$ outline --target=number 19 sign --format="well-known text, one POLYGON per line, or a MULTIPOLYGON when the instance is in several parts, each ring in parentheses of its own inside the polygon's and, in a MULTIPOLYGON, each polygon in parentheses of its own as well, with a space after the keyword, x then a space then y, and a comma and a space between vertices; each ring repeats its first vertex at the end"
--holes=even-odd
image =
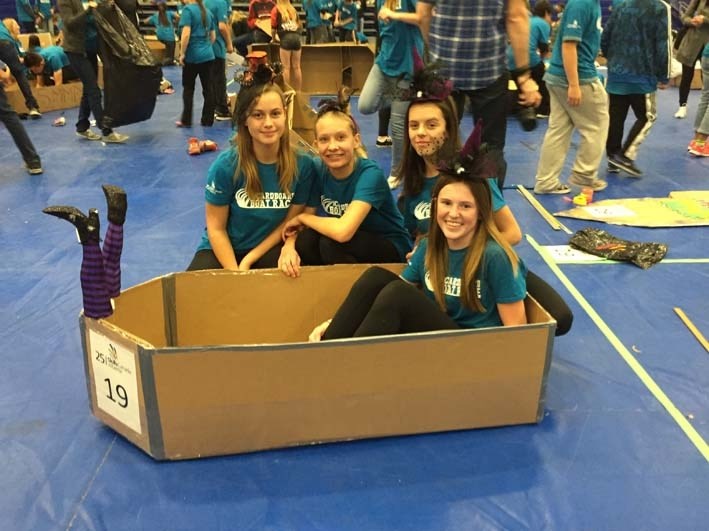
POLYGON ((118 344, 112 342, 102 335, 90 329, 89 334, 89 346, 94 379, 94 386, 99 408, 139 434, 142 433, 138 403, 137 378, 134 353, 118 344))

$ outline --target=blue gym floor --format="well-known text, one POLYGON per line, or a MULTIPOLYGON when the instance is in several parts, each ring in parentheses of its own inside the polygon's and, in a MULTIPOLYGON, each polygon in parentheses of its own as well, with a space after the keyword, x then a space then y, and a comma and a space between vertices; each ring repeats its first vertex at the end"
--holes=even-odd
MULTIPOLYGON (((709 228, 647 229, 598 225, 621 238, 668 243, 668 259, 695 259, 691 261, 659 264, 645 271, 628 264, 561 265, 555 272, 526 240, 517 249, 531 268, 557 288, 576 313, 572 331, 555 342, 543 421, 539 424, 313 446, 183 462, 156 462, 95 419, 89 412, 78 323, 81 300, 79 284, 80 249, 71 225, 40 213, 44 206, 58 204, 105 208, 100 184, 114 183, 128 190, 129 206, 123 262, 123 287, 187 267, 203 229, 203 181, 216 152, 190 158, 186 151, 188 136, 217 141, 221 149, 228 145, 230 124, 218 121, 213 128, 175 129, 181 107, 179 68, 165 70, 178 92, 159 98, 152 121, 119 129, 132 137, 127 145, 104 145, 74 136, 75 109, 66 110, 67 126, 51 127, 59 112, 47 112, 42 120, 24 123, 42 157, 45 174, 28 177, 5 129, 0 132, 0 249, 0 340, 3 344, 0 383, 0 530, 431 530, 528 529, 601 530, 707 530, 709 510, 709 355, 672 310, 680 306, 704 334, 709 336, 709 228)), ((641 180, 611 174, 608 189, 595 198, 665 196, 671 191, 709 189, 709 159, 694 159, 686 153, 699 91, 690 93, 690 119, 675 120, 676 88, 658 93, 659 118, 637 161, 646 174, 641 180)), ((532 184, 545 124, 526 134, 512 118, 507 132, 508 185, 532 184)), ((566 244, 569 235, 554 231, 515 189, 504 193, 524 232, 542 245, 566 244)), ((388 170, 390 150, 374 148, 377 116, 358 117, 370 155, 388 170)), ((558 195, 539 198, 552 213, 568 206, 558 195)), ((571 231, 595 224, 563 218, 571 231)), ((462 124, 466 135, 472 125, 469 117, 462 124)))

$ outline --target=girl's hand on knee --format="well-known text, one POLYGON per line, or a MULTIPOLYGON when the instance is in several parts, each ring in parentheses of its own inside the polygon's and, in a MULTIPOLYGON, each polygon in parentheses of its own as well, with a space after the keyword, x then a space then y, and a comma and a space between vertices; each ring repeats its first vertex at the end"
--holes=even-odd
POLYGON ((311 333, 308 338, 309 342, 317 342, 321 341, 323 335, 331 323, 332 319, 326 321, 315 327, 311 333))

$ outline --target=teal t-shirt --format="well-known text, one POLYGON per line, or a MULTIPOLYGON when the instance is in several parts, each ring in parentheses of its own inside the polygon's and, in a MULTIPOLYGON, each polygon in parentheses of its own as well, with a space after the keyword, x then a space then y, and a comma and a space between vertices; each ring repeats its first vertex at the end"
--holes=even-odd
POLYGON ((202 24, 202 16, 198 4, 188 4, 184 6, 179 24, 180 28, 187 26, 191 28, 190 36, 187 48, 184 52, 186 63, 198 64, 214 60, 215 57, 211 42, 209 40, 209 32, 216 29, 214 19, 209 10, 206 10, 206 26, 202 24))
POLYGON ((358 16, 357 8, 354 2, 351 2, 348 4, 343 1, 339 6, 340 16, 340 20, 343 21, 349 19, 353 19, 346 24, 340 27, 345 30, 350 31, 355 29, 357 25, 357 14, 358 16))
MULTIPOLYGON (((549 44, 551 28, 549 23, 541 17, 533 16, 530 20, 529 60, 529 67, 536 67, 542 60, 539 51, 539 45, 544 43, 549 44)), ((508 68, 513 71, 516 67, 512 48, 508 44, 507 53, 508 68)))
POLYGON ((216 39, 212 46, 216 58, 225 59, 226 57, 226 45, 218 26, 220 22, 228 24, 228 12, 226 0, 204 0, 204 6, 213 16, 215 23, 216 39))
MULTIPOLYGON (((526 297, 526 267, 520 259, 516 276, 514 274, 510 260, 498 243, 490 239, 487 244, 475 283, 476 292, 485 310, 480 313, 463 306, 460 297, 463 267, 467 249, 448 251, 448 270, 445 280, 445 290, 446 312, 461 328, 481 328, 502 325, 497 307, 497 303, 510 303, 522 300, 526 297)), ((427 246, 427 237, 420 241, 409 263, 401 275, 406 281, 419 285, 430 299, 435 300, 429 274, 425 267, 425 257, 427 246)))
POLYGON ((601 13, 599 0, 572 0, 565 8, 554 45, 551 60, 544 79, 548 84, 567 87, 568 83, 564 69, 561 50, 563 41, 577 41, 578 67, 579 84, 590 84, 598 79, 595 62, 600 47, 601 25, 601 13))
MULTIPOLYGON (((314 174, 313 161, 308 155, 299 153, 297 157, 298 174, 289 192, 283 192, 279 185, 276 164, 258 164, 258 171, 263 191, 263 199, 255 201, 250 200, 246 193, 244 177, 241 173, 235 181, 234 177, 239 155, 234 147, 220 154, 208 171, 205 193, 206 202, 218 206, 229 206, 227 231, 235 252, 246 253, 262 242, 285 218, 290 204, 305 205, 309 198, 314 174)), ((206 229, 198 250, 211 249, 206 229)))
POLYGON ((69 65, 69 61, 63 49, 59 46, 50 46, 40 50, 39 55, 45 60, 45 72, 51 75, 53 72, 58 71, 69 65))
MULTIPOLYGON (((379 53, 375 59, 375 63, 379 66, 383 74, 390 77, 398 77, 403 75, 407 78, 413 73, 413 56, 412 51, 415 47, 423 58, 423 39, 417 26, 398 21, 386 22, 379 20, 381 45, 379 53)), ((415 13, 417 0, 398 0, 395 11, 402 12, 415 13)), ((377 0, 376 5, 377 13, 384 5, 385 0, 377 0)))
POLYGON ((36 5, 38 5, 39 11, 44 17, 45 20, 49 20, 51 16, 52 3, 51 0, 38 0, 36 5))
POLYGON ((404 225, 403 218, 396 205, 383 173, 377 164, 367 159, 358 159, 351 175, 344 179, 335 179, 320 159, 315 160, 316 174, 308 206, 318 207, 318 215, 329 217, 341 217, 351 202, 356 200, 365 202, 371 205, 371 209, 359 227, 363 231, 381 235, 391 242, 399 252, 402 262, 412 247, 412 243, 404 225))
POLYGON ((317 0, 318 6, 319 11, 318 16, 320 16, 320 12, 325 12, 329 13, 333 16, 328 19, 322 19, 322 25, 326 26, 331 27, 334 21, 335 14, 337 7, 337 3, 333 0, 317 0))
MULTIPOLYGON (((425 235, 428 231, 430 223, 430 216, 432 191, 435 185, 438 176, 425 179, 424 185, 420 193, 416 195, 404 198, 404 220, 406 228, 413 237, 417 234, 425 235)), ((506 205, 506 203, 495 178, 489 178, 488 183, 491 189, 492 207, 493 212, 497 212, 506 205)))
POLYGON ((16 45, 17 45, 17 41, 13 38, 9 31, 4 24, 0 22, 0 41, 7 41, 11 42, 16 45))
POLYGON ((159 13, 154 13, 150 18, 148 22, 156 27, 156 36, 159 41, 170 42, 175 41, 175 30, 173 22, 176 15, 175 11, 166 11, 167 25, 161 25, 159 18, 159 13))

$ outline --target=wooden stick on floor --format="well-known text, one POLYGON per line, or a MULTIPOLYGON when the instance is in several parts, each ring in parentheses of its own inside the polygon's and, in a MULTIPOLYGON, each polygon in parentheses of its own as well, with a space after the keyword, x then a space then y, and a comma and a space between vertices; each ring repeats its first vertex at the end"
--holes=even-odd
POLYGON ((561 230, 569 234, 573 234, 570 230, 560 222, 550 213, 545 209, 543 205, 532 196, 529 191, 525 189, 523 185, 517 185, 518 190, 528 201, 547 222, 554 230, 561 230))
POLYGON ((707 352, 709 352, 709 343, 703 335, 686 315, 679 307, 675 307, 674 310, 675 312, 680 318, 699 342, 700 342, 707 352))

